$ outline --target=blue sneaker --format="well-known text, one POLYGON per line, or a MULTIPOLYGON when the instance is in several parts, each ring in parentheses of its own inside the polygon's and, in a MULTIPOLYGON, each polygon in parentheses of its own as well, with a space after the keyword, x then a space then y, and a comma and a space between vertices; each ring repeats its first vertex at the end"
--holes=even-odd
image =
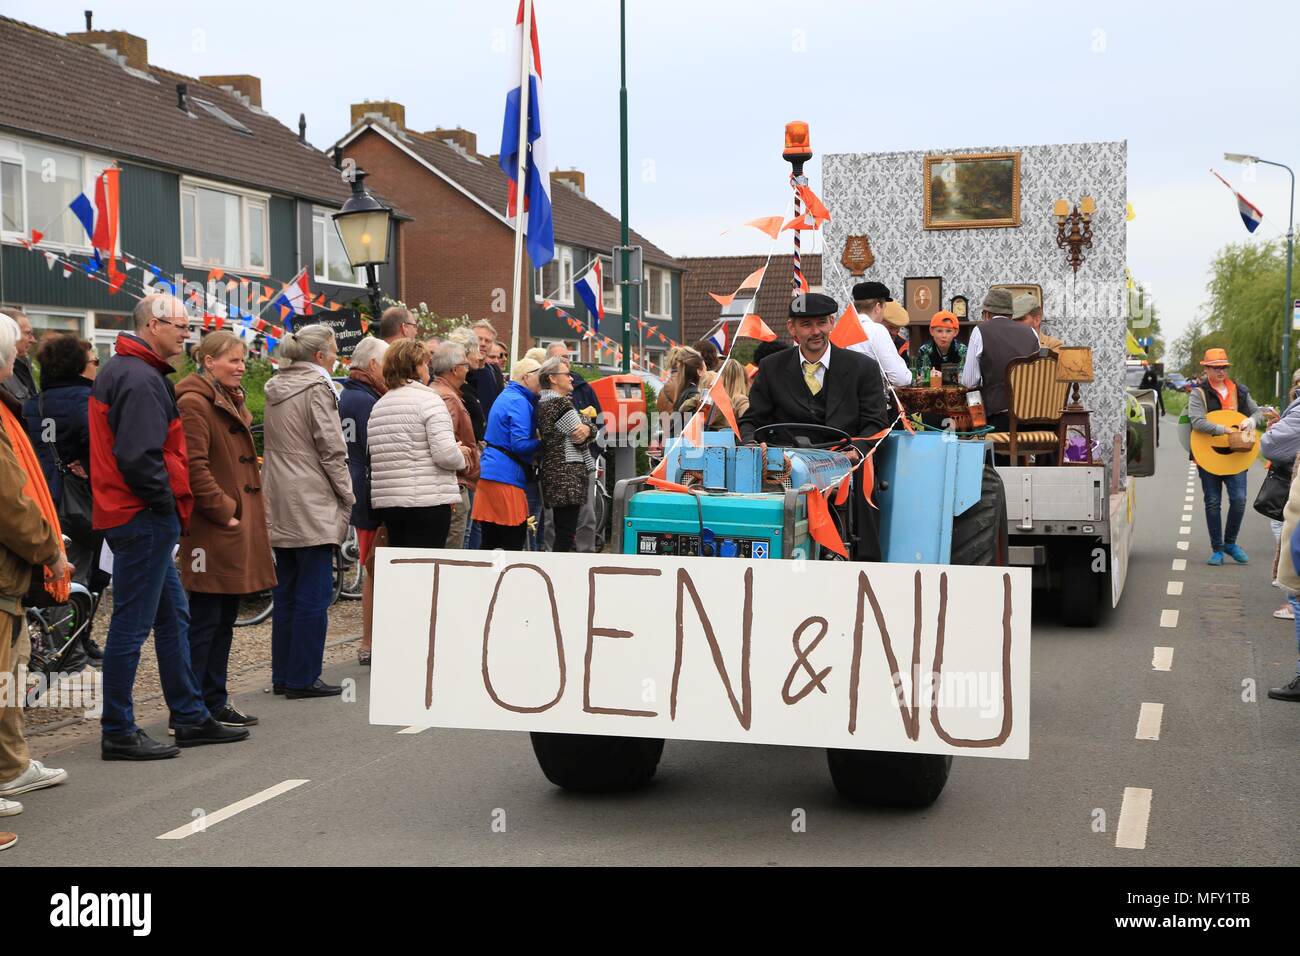
POLYGON ((1224 552, 1238 563, 1245 564, 1249 559, 1247 554, 1238 544, 1234 544, 1224 546, 1224 552))
POLYGON ((1214 551, 1206 563, 1212 566, 1221 566, 1224 562, 1224 554, 1220 551, 1214 551))

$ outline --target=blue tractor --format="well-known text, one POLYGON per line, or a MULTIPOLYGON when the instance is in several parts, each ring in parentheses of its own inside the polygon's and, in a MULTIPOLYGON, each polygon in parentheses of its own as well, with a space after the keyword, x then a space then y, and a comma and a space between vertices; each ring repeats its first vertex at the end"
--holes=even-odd
MULTIPOLYGON (((754 434, 758 445, 737 446, 731 432, 705 432, 702 447, 675 441, 666 448, 667 480, 688 487, 692 493, 658 490, 641 477, 620 481, 614 492, 611 549, 614 553, 770 560, 844 560, 816 543, 808 531, 808 495, 838 485, 853 466, 844 451, 851 437, 825 425, 769 425, 754 434)), ((874 455, 882 560, 893 562, 1004 566, 1008 562, 1005 489, 991 463, 991 444, 958 438, 954 433, 893 431, 882 441, 874 455)), ((623 790, 643 785, 655 774, 665 740, 652 738, 532 733, 533 746, 543 772, 556 786, 577 791, 623 790)), ((843 795, 861 803, 926 807, 938 797, 949 775, 952 757, 944 755, 828 749, 828 763, 833 783, 843 795)), ((831 510, 850 555, 856 534, 850 506, 831 510)))

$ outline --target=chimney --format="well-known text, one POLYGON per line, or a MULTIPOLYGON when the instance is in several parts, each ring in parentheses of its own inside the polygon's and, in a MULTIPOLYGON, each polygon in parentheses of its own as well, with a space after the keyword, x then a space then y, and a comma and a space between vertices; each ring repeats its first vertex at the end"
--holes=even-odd
POLYGON ((351 105, 351 122, 353 126, 366 114, 379 114, 384 116, 400 128, 405 129, 405 110, 402 104, 387 100, 379 101, 366 101, 351 105))
POLYGON ((305 113, 300 113, 299 124, 299 142, 305 144, 306 142, 306 133, 307 125, 305 117, 305 113))
POLYGON ((550 174, 551 183, 553 188, 557 181, 563 182, 576 189, 580 194, 585 195, 585 173, 572 168, 569 170, 554 170, 550 174))
MULTIPOLYGON (((84 32, 67 34, 68 39, 87 45, 103 44, 125 58, 127 66, 143 71, 148 69, 148 56, 147 41, 143 38, 121 31, 88 30, 84 32)), ((86 11, 88 25, 92 16, 92 11, 86 11)))
POLYGON ((189 113, 188 94, 188 83, 176 83, 177 99, 177 106, 181 111, 189 113))
POLYGON ((84 13, 86 25, 86 31, 88 32, 93 30, 93 10, 85 10, 84 13))
POLYGON ((477 136, 472 132, 458 127, 454 130, 439 128, 425 134, 428 137, 451 142, 459 146, 472 156, 477 156, 477 136))
POLYGON ((238 93, 248 98, 250 105, 256 107, 261 108, 261 79, 255 76, 243 74, 235 75, 219 75, 199 76, 200 81, 211 86, 217 87, 230 86, 238 93))

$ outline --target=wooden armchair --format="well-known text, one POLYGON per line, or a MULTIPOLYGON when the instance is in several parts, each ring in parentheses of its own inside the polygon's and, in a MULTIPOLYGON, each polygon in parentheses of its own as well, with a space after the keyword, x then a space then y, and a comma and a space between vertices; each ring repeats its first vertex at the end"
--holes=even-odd
POLYGON ((1013 467, 1032 454, 1050 452, 1061 456, 1063 452, 1057 427, 1063 412, 1069 384, 1056 381, 1058 359, 1054 353, 1014 359, 1008 364, 1006 372, 1009 412, 1009 431, 991 433, 985 437, 994 442, 996 452, 1009 455, 1013 467))

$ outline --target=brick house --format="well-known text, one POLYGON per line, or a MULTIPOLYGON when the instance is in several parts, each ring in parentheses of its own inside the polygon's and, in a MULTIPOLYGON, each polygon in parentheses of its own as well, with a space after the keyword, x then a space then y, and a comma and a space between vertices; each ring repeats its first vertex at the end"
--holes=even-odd
MULTIPOLYGON (((386 101, 354 104, 351 108, 352 129, 334 146, 337 152, 371 174, 368 180, 414 218, 402 231, 400 299, 408 303, 424 302, 437 315, 491 319, 503 341, 509 338, 513 304, 508 292, 513 270, 514 234, 505 217, 508 181, 493 156, 479 154, 476 134, 462 129, 421 132, 408 128, 402 104, 386 101)), ((527 288, 520 291, 530 306, 521 317, 521 336, 531 345, 562 341, 585 361, 595 358, 573 329, 541 302, 547 298, 587 325, 588 311, 574 292, 574 283, 598 255, 604 260, 606 322, 600 332, 617 340, 621 335, 621 298, 613 283, 610 250, 620 239, 620 221, 586 196, 584 173, 575 170, 550 173, 556 256, 543 270, 527 270, 527 288)), ((676 259, 633 231, 630 242, 643 247, 646 273, 640 310, 645 323, 675 341, 681 338, 682 269, 676 259)), ((667 346, 656 340, 645 340, 645 358, 658 365, 667 346)), ((634 325, 633 342, 637 349, 638 331, 634 325)))
MULTIPOLYGON (((344 303, 364 294, 364 278, 351 268, 330 217, 351 193, 329 156, 306 142, 304 119, 295 133, 261 108, 261 81, 251 75, 190 77, 149 65, 147 40, 121 31, 90 30, 65 36, 0 17, 0 61, 8 65, 0 115, 0 302, 24 309, 37 329, 73 332, 90 339, 107 355, 119 330, 130 328, 130 312, 141 287, 131 279, 117 293, 84 275, 47 267, 46 251, 81 264, 92 256, 88 237, 67 204, 82 192, 93 200, 95 180, 103 168, 120 167, 119 251, 157 266, 163 276, 204 283, 212 269, 277 290, 307 264, 313 291, 344 303), (45 235, 33 250, 25 247, 35 229, 45 235)), ((390 289, 399 283, 394 267, 383 268, 380 281, 390 289)), ((279 320, 274 305, 265 317, 279 320)))
MULTIPOLYGON (((683 334, 685 343, 693 344, 714 329, 720 320, 722 310, 708 293, 730 294, 750 275, 768 260, 763 254, 734 256, 681 257, 677 261, 686 271, 683 298, 683 334)), ((783 339, 791 294, 793 267, 791 255, 772 255, 753 311, 761 316, 769 327, 783 339)), ((802 254, 800 262, 811 291, 822 291, 822 266, 820 253, 802 254)))

